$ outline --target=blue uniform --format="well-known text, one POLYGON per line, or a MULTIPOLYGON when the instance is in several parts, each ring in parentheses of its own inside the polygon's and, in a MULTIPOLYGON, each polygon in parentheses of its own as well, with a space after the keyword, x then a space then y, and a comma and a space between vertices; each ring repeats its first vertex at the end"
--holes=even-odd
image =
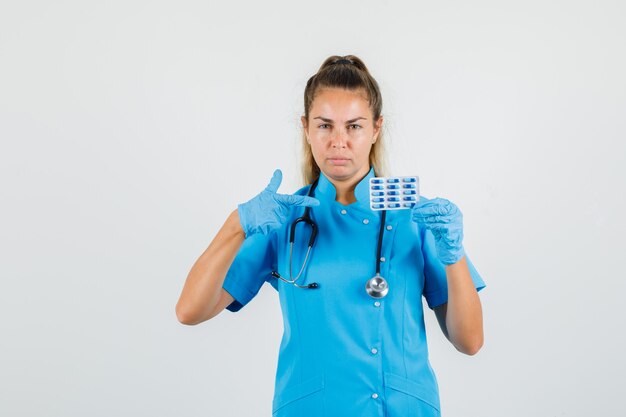
MULTIPOLYGON (((369 178, 375 174, 371 171, 355 188, 355 202, 346 206, 336 202, 335 187, 322 172, 314 195, 321 204, 311 209, 311 217, 318 224, 319 234, 298 284, 319 283, 318 289, 302 289, 270 276, 274 270, 289 279, 289 229, 292 221, 303 214, 304 208, 294 209, 289 221, 271 235, 253 234, 245 240, 226 276, 223 286, 235 299, 226 309, 237 312, 256 295, 266 280, 279 292, 284 325, 284 332, 280 347, 272 411, 274 417, 343 417, 347 416, 380 417, 440 416, 440 405, 436 377, 429 363, 423 312, 422 295, 431 309, 448 301, 445 265, 437 259, 434 236, 411 220, 409 210, 388 211, 383 235, 381 273, 390 286, 386 297, 376 300, 366 294, 365 283, 375 275, 377 245, 381 212, 369 209, 369 178)), ((301 223, 297 226, 293 257, 293 276, 297 276, 304 258, 311 228, 301 223)), ((468 264, 474 285, 478 291, 486 285, 468 258, 468 264)), ((296 193, 306 195, 308 185, 296 193)))

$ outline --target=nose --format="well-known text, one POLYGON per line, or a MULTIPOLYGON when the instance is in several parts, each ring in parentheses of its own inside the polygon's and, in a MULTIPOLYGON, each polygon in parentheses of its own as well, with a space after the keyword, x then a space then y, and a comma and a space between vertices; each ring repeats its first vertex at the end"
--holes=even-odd
POLYGON ((344 134, 340 131, 338 130, 336 134, 333 136, 332 141, 332 147, 335 148, 345 148, 346 146, 344 134))

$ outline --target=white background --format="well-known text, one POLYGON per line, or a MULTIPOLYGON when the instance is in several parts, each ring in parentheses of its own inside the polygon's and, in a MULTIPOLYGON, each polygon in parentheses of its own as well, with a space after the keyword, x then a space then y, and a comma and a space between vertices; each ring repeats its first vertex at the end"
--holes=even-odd
POLYGON ((299 189, 299 126, 305 82, 329 55, 355 54, 363 59, 382 87, 392 175, 420 175, 422 195, 450 199, 464 212, 465 248, 488 285, 482 293, 486 343, 475 357, 458 353, 439 331, 432 312, 427 312, 431 361, 438 376, 444 417, 623 416, 624 334, 624 270, 626 126, 626 7, 622 1, 338 1, 299 2, 127 1, 2 1, 0 8, 0 416, 269 416, 282 323, 276 292, 268 285, 238 314, 227 312, 194 328, 178 324, 173 310, 189 270, 232 210, 264 188, 276 167, 283 169, 282 193, 299 189))

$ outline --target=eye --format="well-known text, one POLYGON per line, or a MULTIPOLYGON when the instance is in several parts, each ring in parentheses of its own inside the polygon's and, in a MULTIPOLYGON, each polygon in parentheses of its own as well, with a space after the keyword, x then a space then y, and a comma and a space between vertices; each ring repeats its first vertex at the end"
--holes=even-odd
POLYGON ((328 124, 320 124, 318 127, 318 128, 325 129, 329 126, 331 125, 328 124))
POLYGON ((356 129, 360 129, 362 127, 358 124, 350 124, 349 127, 354 130, 356 129))

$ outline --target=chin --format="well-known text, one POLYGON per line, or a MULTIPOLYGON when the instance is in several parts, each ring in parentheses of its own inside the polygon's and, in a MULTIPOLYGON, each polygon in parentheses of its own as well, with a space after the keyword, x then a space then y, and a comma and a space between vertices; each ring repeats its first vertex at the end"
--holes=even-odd
POLYGON ((342 179, 349 178, 355 174, 354 170, 349 167, 341 166, 332 166, 325 170, 325 174, 330 177, 340 180, 342 179))

